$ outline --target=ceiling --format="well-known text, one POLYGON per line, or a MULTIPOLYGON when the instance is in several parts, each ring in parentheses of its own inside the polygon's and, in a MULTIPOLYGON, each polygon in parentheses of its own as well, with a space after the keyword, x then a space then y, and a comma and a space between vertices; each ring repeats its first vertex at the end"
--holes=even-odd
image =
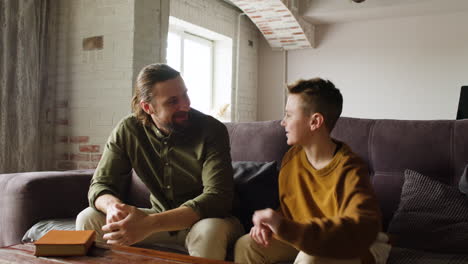
POLYGON ((325 24, 377 19, 410 16, 430 15, 457 12, 464 11, 468 11, 468 0, 367 0, 362 3, 356 3, 350 0, 300 0, 300 12, 306 20, 314 24, 325 24))

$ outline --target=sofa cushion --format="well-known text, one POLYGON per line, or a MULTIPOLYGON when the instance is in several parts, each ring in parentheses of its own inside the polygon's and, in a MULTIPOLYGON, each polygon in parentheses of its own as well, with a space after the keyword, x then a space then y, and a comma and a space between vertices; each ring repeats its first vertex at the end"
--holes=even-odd
POLYGON ((468 196, 468 164, 467 164, 462 175, 460 179, 459 185, 459 189, 460 191, 468 196))
POLYGON ((389 257, 387 260, 386 264, 449 264, 464 264, 468 263, 468 253, 462 254, 446 254, 424 251, 404 248, 392 247, 389 257))
POLYGON ((43 220, 37 223, 30 228, 24 235, 21 241, 24 243, 34 242, 51 230, 75 230, 75 218, 70 218, 66 219, 57 219, 43 220))
POLYGON ((402 190, 400 202, 399 206, 392 219, 389 226, 388 232, 396 236, 396 246, 404 248, 410 248, 445 253, 464 253, 468 252, 468 199, 454 186, 450 186, 411 170, 405 170, 405 179, 402 190))
POLYGON ((258 210, 268 208, 276 209, 279 205, 278 190, 278 174, 277 161, 266 162, 238 161, 232 163, 234 171, 234 179, 236 198, 235 196, 234 211, 234 215, 238 217, 244 227, 246 232, 249 232, 252 226, 252 216, 255 210, 258 210))

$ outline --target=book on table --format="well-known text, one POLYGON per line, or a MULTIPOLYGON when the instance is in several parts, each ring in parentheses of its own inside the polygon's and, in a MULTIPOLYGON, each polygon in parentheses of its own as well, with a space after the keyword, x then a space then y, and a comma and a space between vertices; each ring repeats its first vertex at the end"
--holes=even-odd
POLYGON ((51 230, 48 232, 34 243, 35 245, 35 256, 75 256, 86 255, 88 250, 94 242, 96 236, 95 231, 91 230, 74 231, 68 230, 51 230))

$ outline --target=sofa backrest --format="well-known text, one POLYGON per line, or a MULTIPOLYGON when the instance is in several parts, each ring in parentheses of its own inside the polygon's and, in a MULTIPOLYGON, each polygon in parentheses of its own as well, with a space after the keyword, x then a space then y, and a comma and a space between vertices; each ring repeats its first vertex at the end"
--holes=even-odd
POLYGON ((404 169, 411 169, 431 177, 437 178, 450 185, 457 185, 464 167, 468 162, 468 120, 432 120, 422 121, 400 120, 382 120, 347 118, 341 118, 337 124, 332 134, 335 138, 345 142, 369 164, 370 175, 383 212, 385 229, 399 204, 402 185, 404 180, 404 169))
POLYGON ((280 165, 283 156, 289 148, 286 142, 286 137, 284 128, 280 126, 280 121, 264 121, 260 122, 230 123, 225 123, 230 137, 231 153, 231 157, 233 161, 263 161, 261 162, 277 161, 280 165))
MULTIPOLYGON (((370 175, 383 212, 385 229, 398 206, 405 169, 412 169, 429 176, 439 178, 450 185, 456 185, 468 160, 468 120, 429 120, 425 121, 365 119, 342 117, 338 121, 332 133, 333 137, 348 144, 352 150, 364 159, 369 165, 370 175)), ((284 129, 280 125, 280 121, 265 121, 263 122, 225 123, 230 136, 231 148, 231 156, 233 161, 277 161, 279 165, 283 156, 288 149, 284 129)), ((130 190, 132 197, 141 196, 136 200, 141 201, 146 194, 141 191, 142 185, 135 181, 130 190)))
MULTIPOLYGON (((428 176, 438 178, 449 185, 457 185, 464 168, 468 163, 468 120, 422 120, 418 121, 406 120, 382 120, 341 117, 332 133, 333 137, 348 144, 352 150, 368 163, 370 174, 382 211, 385 229, 399 204, 405 169, 412 169, 428 176)), ((280 162, 282 157, 288 148, 284 131, 280 125, 280 121, 268 121, 264 122, 236 123, 227 123, 231 144, 231 154, 234 161, 246 160, 259 161, 270 161, 275 160, 280 162)))

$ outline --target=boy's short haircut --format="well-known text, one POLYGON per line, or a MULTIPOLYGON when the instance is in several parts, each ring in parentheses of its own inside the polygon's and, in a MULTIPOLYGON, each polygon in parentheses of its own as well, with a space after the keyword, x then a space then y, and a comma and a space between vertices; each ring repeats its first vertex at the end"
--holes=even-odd
POLYGON ((300 80, 293 84, 288 86, 288 90, 290 94, 296 94, 300 95, 304 103, 303 107, 306 114, 321 113, 324 117, 324 123, 330 133, 332 131, 342 111, 343 99, 339 89, 337 89, 333 83, 328 80, 324 80, 320 78, 314 78, 307 80, 300 80))

